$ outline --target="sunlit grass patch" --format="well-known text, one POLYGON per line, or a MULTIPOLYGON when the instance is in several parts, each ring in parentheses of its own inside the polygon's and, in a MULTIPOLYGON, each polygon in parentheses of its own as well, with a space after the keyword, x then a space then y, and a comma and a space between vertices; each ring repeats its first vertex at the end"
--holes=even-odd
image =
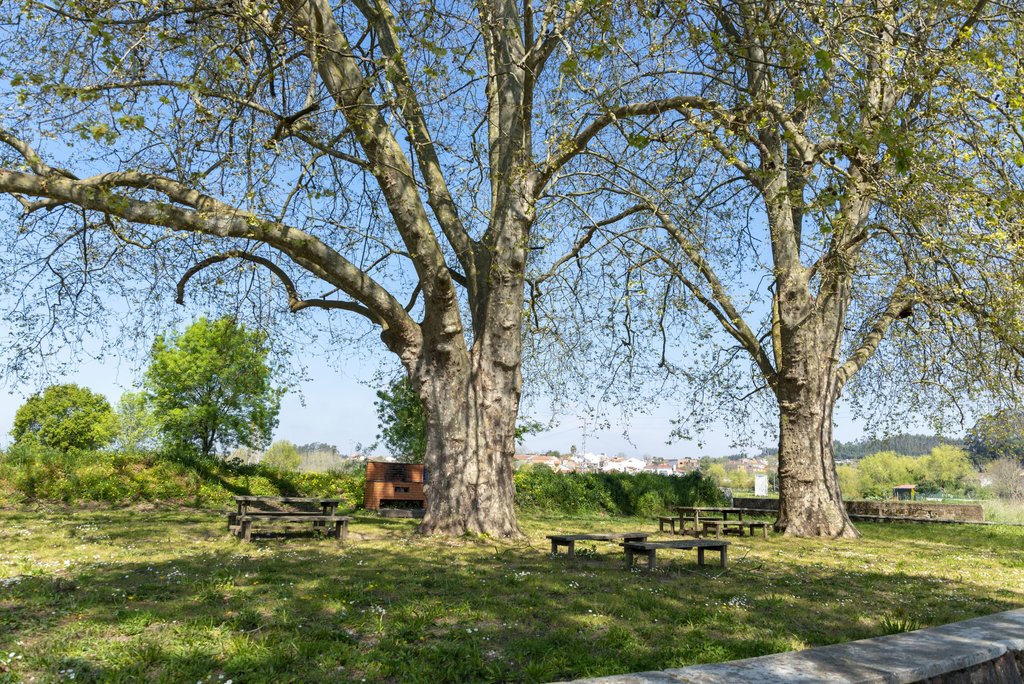
POLYGON ((659 553, 659 571, 625 570, 621 552, 615 544, 580 545, 576 561, 551 555, 546 533, 650 530, 657 539, 655 521, 594 516, 584 518, 523 516, 524 539, 510 542, 485 538, 425 539, 414 535, 415 521, 357 516, 348 545, 310 535, 276 536, 245 544, 228 535, 222 513, 185 510, 0 511, 0 681, 86 681, 250 682, 307 681, 455 682, 476 681, 539 681, 685 666, 868 637, 974 617, 1024 605, 1024 528, 1003 527, 861 524, 864 539, 855 541, 731 538, 730 569, 698 568, 694 552, 659 553))

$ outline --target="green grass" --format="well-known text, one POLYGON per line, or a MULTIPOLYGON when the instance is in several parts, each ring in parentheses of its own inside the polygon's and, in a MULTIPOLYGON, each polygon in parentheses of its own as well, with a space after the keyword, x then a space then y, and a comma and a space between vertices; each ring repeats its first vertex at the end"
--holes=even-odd
POLYGON ((477 538, 442 540, 415 537, 412 521, 357 517, 348 545, 310 536, 273 537, 245 545, 228 535, 223 513, 180 509, 103 509, 85 510, 0 510, 0 681, 92 681, 241 682, 334 681, 403 682, 542 681, 683 666, 857 639, 969 618, 1024 605, 1024 527, 862 524, 863 540, 823 542, 777 538, 732 539, 730 571, 696 566, 694 553, 665 554, 658 572, 625 571, 620 552, 611 544, 582 544, 577 561, 550 557, 545 533, 657 528, 649 519, 522 517, 525 540, 513 543, 477 538))

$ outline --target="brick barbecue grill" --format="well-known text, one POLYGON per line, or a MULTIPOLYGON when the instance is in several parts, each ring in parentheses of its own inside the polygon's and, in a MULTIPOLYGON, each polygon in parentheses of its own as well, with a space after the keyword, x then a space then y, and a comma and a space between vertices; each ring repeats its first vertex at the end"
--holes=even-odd
POLYGON ((369 510, 377 510, 395 505, 404 506, 416 504, 419 509, 425 507, 425 497, 423 488, 424 476, 424 466, 420 464, 368 461, 366 465, 366 478, 364 500, 364 507, 369 510))

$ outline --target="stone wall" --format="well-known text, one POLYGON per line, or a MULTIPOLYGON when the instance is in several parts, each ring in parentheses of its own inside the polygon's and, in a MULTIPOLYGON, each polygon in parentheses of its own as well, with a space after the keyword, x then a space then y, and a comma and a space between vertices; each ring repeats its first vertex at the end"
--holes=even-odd
POLYGON ((788 682, 826 682, 842 684, 881 684, 886 683, 913 684, 1020 684, 1024 675, 1024 610, 1015 610, 974 619, 906 633, 722 663, 580 680, 576 684, 764 684, 788 682))
MULTIPOLYGON (((963 522, 980 522, 984 520, 983 509, 980 504, 954 504, 922 502, 872 501, 846 501, 847 512, 852 516, 903 518, 909 518, 923 520, 953 520, 963 522)), ((751 498, 742 498, 738 497, 733 499, 733 506, 774 512, 779 508, 777 499, 751 498)))

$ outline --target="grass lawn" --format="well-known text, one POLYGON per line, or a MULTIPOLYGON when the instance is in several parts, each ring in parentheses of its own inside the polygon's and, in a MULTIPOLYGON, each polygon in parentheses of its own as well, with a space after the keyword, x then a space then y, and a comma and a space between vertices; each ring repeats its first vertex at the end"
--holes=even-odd
POLYGON ((621 553, 611 544, 577 545, 578 560, 550 556, 545 533, 657 529, 651 520, 522 516, 526 540, 512 543, 476 538, 441 540, 416 538, 411 521, 357 517, 347 545, 311 536, 276 537, 245 544, 228 535, 223 513, 189 510, 90 510, 0 510, 0 681, 150 681, 218 683, 306 681, 404 682, 543 681, 673 667, 733 659, 850 640, 970 618, 1024 605, 1024 528, 910 524, 860 524, 863 540, 824 542, 771 538, 733 538, 728 572, 713 566, 698 570, 695 552, 667 552, 654 573, 624 570, 621 553))

